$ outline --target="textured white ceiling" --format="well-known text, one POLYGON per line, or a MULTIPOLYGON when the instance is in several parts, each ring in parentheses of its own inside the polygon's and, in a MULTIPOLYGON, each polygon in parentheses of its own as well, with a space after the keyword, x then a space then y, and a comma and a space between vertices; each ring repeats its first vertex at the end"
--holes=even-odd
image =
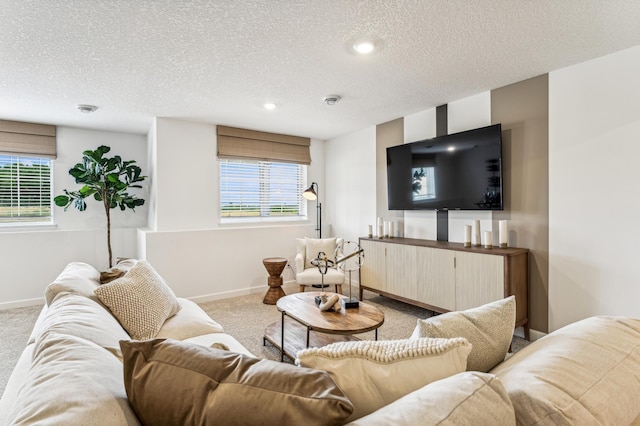
POLYGON ((0 0, 0 118, 147 134, 153 117, 170 117, 327 139, 640 44, 640 0, 625 0, 216 0, 0 0), (382 48, 369 57, 356 56, 350 49, 354 41, 365 38, 374 39, 382 48), (77 103, 97 104, 99 111, 89 115, 76 111, 77 103), (333 93, 344 98, 332 108, 323 103, 322 98, 333 93), (279 105, 273 112, 261 108, 266 101, 279 105))

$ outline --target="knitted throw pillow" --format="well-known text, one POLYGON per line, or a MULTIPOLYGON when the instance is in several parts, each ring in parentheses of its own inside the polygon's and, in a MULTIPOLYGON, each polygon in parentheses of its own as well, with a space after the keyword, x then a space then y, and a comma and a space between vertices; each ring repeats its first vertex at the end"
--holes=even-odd
POLYGON ((178 312, 181 306, 174 294, 162 278, 151 266, 147 261, 140 260, 122 277, 101 286, 94 291, 96 295, 102 303, 106 305, 133 339, 138 340, 144 340, 154 338, 166 320, 178 312))

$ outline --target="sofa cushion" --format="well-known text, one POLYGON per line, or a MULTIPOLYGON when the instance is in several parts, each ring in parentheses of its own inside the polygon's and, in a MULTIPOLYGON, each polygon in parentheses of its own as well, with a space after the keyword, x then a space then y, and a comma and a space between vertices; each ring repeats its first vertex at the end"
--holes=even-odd
POLYGON ((624 425, 631 424, 640 413, 640 320, 620 317, 592 317, 566 326, 532 343, 519 351, 506 361, 492 370, 502 381, 513 403, 519 425, 584 425, 591 424, 624 425))
POLYGON ((119 341, 129 339, 129 336, 116 319, 111 315, 107 309, 95 301, 73 293, 60 293, 46 311, 39 327, 39 332, 35 337, 35 342, 49 335, 72 335, 94 343, 102 347, 121 358, 119 341))
POLYGON ((182 309, 173 292, 160 276, 147 261, 140 260, 123 276, 109 283, 98 287, 95 292, 101 302, 105 304, 128 332, 133 339, 141 340, 154 338, 166 320, 182 309))
POLYGON ((477 372, 464 372, 433 382, 408 394, 370 414, 349 424, 351 426, 365 425, 369 426, 406 425, 449 425, 454 426, 468 424, 476 426, 509 426, 517 424, 513 406, 500 380, 492 374, 477 372))
POLYGON ((122 363, 108 351, 93 343, 75 336, 49 334, 36 341, 33 361, 11 410, 6 424, 37 425, 59 425, 80 426, 101 424, 108 425, 138 425, 139 421, 128 402, 122 378, 122 363))
POLYGON ((178 340, 182 340, 201 335, 213 333, 223 333, 224 329, 221 325, 209 317, 195 302, 182 298, 178 298, 181 309, 174 315, 166 320, 155 337, 160 338, 170 338, 178 340))
POLYGON ((268 360, 262 360, 236 353, 174 340, 157 339, 141 342, 125 341, 121 343, 124 360, 124 378, 127 396, 143 424, 241 424, 290 425, 338 424, 352 412, 352 405, 327 373, 268 360))
POLYGON ((314 258, 316 258, 319 252, 324 252, 328 260, 336 261, 335 260, 336 238, 329 238, 319 239, 309 238, 305 238, 305 245, 306 249, 305 258, 305 268, 315 268, 316 266, 312 265, 311 262, 314 258))
POLYGON ((505 359, 511 343, 515 326, 516 305, 514 295, 510 297, 486 304, 482 306, 463 311, 450 312, 418 321, 412 337, 437 337, 441 338, 464 337, 474 346, 468 357, 467 370, 487 372, 505 359))
POLYGON ((426 338, 410 340, 337 342, 320 348, 309 348, 298 352, 296 363, 302 366, 328 371, 354 405, 354 411, 348 420, 353 420, 368 414, 408 393, 436 380, 464 371, 471 346, 465 338, 443 339, 433 339, 426 338))
POLYGON ((207 347, 215 347, 220 344, 224 346, 229 351, 243 354, 251 357, 255 357, 252 353, 232 336, 225 333, 210 333, 189 338, 183 340, 184 342, 196 344, 207 347))
POLYGON ((81 262, 70 262, 63 270, 57 278, 53 282, 49 284, 45 290, 45 300, 47 305, 51 304, 59 292, 69 292, 74 293, 95 299, 94 291, 100 284, 100 272, 91 265, 81 262))

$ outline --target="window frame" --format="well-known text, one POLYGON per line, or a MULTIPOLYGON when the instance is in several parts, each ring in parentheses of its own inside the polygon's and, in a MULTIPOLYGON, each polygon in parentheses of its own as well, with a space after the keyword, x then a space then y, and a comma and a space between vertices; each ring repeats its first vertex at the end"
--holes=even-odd
MULTIPOLYGON (((49 216, 39 216, 45 219, 37 221, 38 216, 33 216, 36 220, 10 220, 11 217, 0 217, 0 229, 13 228, 25 228, 52 226, 55 225, 54 218, 54 158, 32 155, 16 154, 0 152, 0 166, 6 165, 4 159, 8 159, 7 164, 14 162, 21 165, 30 161, 37 162, 41 165, 47 165, 49 169, 49 174, 48 178, 49 184, 49 216), (2 221, 7 218, 9 221, 2 221)), ((28 207, 19 202, 18 209, 22 207, 28 207)), ((44 179, 41 178, 36 181, 41 184, 44 179)), ((22 216, 13 216, 18 219, 22 216)), ((38 205, 42 208, 43 204, 38 205)), ((29 216, 24 217, 29 219, 29 216)), ((20 193, 18 197, 20 200, 20 193)))
MULTIPOLYGON (((218 199, 217 206, 219 223, 223 225, 228 224, 248 224, 253 225, 266 224, 272 224, 276 222, 300 222, 308 220, 306 200, 301 195, 307 185, 308 166, 304 164, 267 160, 254 160, 243 158, 220 158, 217 160, 218 170, 218 199), (292 215, 261 215, 263 214, 244 216, 223 216, 223 185, 225 185, 223 177, 223 163, 243 163, 256 164, 263 167, 268 164, 279 164, 289 166, 295 165, 300 173, 295 184, 296 186, 295 195, 297 202, 298 210, 298 214, 292 215)), ((257 194, 260 201, 258 207, 260 212, 265 211, 266 206, 265 195, 269 195, 260 190, 257 194)), ((259 179, 258 183, 259 187, 264 188, 267 183, 259 179)), ((266 174, 258 171, 259 176, 263 177, 266 174)))

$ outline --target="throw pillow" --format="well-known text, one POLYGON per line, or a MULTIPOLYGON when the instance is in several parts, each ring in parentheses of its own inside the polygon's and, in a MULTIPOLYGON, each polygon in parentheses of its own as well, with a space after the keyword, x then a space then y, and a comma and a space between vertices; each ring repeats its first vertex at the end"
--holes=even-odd
POLYGON ((126 275, 96 289, 95 293, 101 302, 106 305, 133 339, 142 340, 154 338, 166 320, 178 312, 182 308, 172 291, 162 278, 151 266, 147 261, 140 260, 132 267, 126 275))
POLYGON ((451 312, 418 321, 412 337, 416 338, 423 337, 437 337, 441 338, 464 337, 474 346, 468 358, 467 370, 487 372, 504 360, 512 340, 515 326, 516 305, 514 295, 506 298, 464 311, 451 312))
POLYGON ((182 424, 295 425, 319 425, 340 424, 353 410, 352 405, 337 385, 326 372, 297 367, 292 365, 170 339, 156 339, 142 342, 122 341, 125 388, 131 405, 143 424, 182 424))
POLYGON ((412 340, 339 342, 320 348, 308 348, 298 352, 296 363, 301 366, 327 371, 354 405, 353 414, 347 419, 350 421, 364 416, 429 383, 464 371, 471 346, 465 338, 443 339, 425 339, 412 340))
POLYGON ((316 267, 309 262, 315 258, 317 258, 319 252, 324 252, 326 256, 329 260, 335 261, 335 257, 334 253, 336 248, 336 238, 327 238, 321 239, 305 238, 306 253, 305 254, 305 268, 309 268, 316 267))
POLYGON ((92 266, 82 262, 72 262, 67 265, 54 282, 48 285, 45 291, 45 300, 47 305, 50 305, 58 294, 64 292, 72 293, 95 299, 94 291, 99 285, 99 281, 100 275, 99 271, 92 266))
POLYGON ((137 261, 136 259, 123 258, 119 258, 115 266, 105 271, 100 271, 100 283, 105 284, 123 276, 134 266, 137 261))

